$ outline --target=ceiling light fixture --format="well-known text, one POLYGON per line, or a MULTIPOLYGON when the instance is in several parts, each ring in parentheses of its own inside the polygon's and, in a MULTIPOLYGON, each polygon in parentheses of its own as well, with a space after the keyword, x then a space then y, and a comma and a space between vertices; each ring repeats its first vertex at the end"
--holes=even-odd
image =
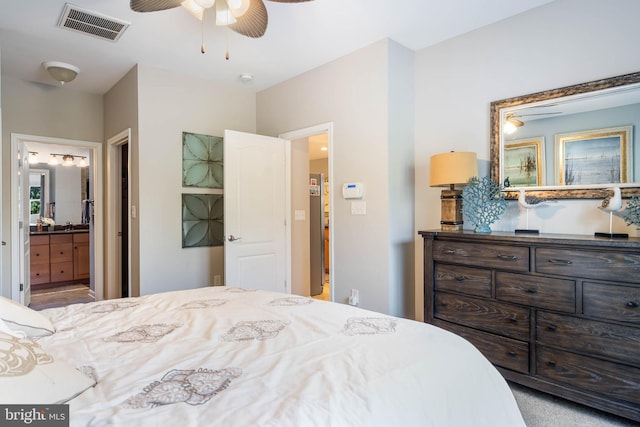
POLYGON ((240 73, 239 79, 240 79, 242 83, 248 84, 252 82, 254 77, 251 74, 247 73, 242 73, 241 75, 240 73))
POLYGON ((71 155, 64 155, 63 158, 63 163, 62 165, 66 167, 69 167, 74 165, 74 157, 71 155))
POLYGON ((52 78, 59 82, 62 85, 70 82, 74 80, 80 72, 79 68, 73 65, 62 62, 56 61, 47 61, 42 63, 42 67, 50 74, 52 78))

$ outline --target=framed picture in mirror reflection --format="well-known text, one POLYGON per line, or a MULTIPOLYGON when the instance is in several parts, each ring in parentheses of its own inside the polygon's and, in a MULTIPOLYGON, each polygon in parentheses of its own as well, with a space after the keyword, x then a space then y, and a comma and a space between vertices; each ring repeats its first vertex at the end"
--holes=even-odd
POLYGON ((632 145, 633 126, 616 127, 557 134, 555 136, 555 154, 556 164, 555 175, 558 185, 618 184, 622 183, 633 182, 632 145))
POLYGON ((505 187, 512 186, 536 186, 545 185, 544 178, 544 136, 528 138, 507 141, 504 147, 504 167, 505 187))

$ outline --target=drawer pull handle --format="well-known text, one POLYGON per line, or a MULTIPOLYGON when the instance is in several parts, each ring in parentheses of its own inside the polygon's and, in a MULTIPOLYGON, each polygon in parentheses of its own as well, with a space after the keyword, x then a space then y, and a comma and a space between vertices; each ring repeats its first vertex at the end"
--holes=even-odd
POLYGON ((445 249, 441 251, 443 252, 441 253, 448 255, 455 255, 455 250, 449 249, 445 249))
POLYGON ((498 253, 497 258, 504 261, 517 261, 519 257, 512 255, 499 254, 498 253))
POLYGON ((637 302, 633 301, 629 301, 627 304, 628 307, 633 308, 638 308, 639 304, 637 302))
POLYGON ((518 320, 516 316, 514 315, 509 318, 509 319, 512 323, 516 323, 518 320))
POLYGON ((549 361, 548 360, 547 365, 552 367, 556 367, 556 362, 554 361, 549 361))
POLYGON ((465 279, 465 277, 461 275, 457 275, 456 277, 455 275, 455 280, 459 281, 460 282, 464 281, 465 279))
POLYGON ((529 288, 525 291, 530 294, 535 294, 537 293, 537 289, 533 288, 529 288))
POLYGON ((548 330, 552 331, 556 331, 557 330, 557 326, 552 324, 553 325, 549 325, 548 328, 548 330))
POLYGON ((512 350, 513 351, 509 351, 508 354, 508 355, 512 357, 516 357, 517 356, 517 352, 512 350))
POLYGON ((571 265, 572 263, 573 262, 569 260, 555 259, 549 259, 548 262, 554 264, 571 265))

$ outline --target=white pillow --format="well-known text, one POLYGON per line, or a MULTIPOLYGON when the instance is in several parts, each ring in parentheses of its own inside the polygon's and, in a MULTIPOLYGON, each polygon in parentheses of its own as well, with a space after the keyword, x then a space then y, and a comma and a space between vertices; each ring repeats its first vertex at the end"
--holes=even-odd
POLYGON ((27 338, 20 338, 8 333, 0 332, 0 401, 4 404, 55 404, 64 403, 78 395, 88 388, 94 385, 95 381, 61 360, 56 360, 48 354, 35 342, 27 338))
POLYGON ((50 335, 55 332, 54 326, 48 318, 38 312, 9 299, 4 297, 0 297, 0 319, 4 321, 9 328, 15 331, 22 331, 26 333, 28 337, 38 337, 50 335))

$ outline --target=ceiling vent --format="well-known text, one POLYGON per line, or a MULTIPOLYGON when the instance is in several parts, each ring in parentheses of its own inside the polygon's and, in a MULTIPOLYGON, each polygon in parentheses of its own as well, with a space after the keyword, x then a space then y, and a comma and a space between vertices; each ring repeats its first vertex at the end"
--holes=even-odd
POLYGON ((78 7, 67 3, 64 7, 62 14, 58 22, 59 27, 86 34, 115 42, 119 39, 130 24, 124 21, 78 7))

